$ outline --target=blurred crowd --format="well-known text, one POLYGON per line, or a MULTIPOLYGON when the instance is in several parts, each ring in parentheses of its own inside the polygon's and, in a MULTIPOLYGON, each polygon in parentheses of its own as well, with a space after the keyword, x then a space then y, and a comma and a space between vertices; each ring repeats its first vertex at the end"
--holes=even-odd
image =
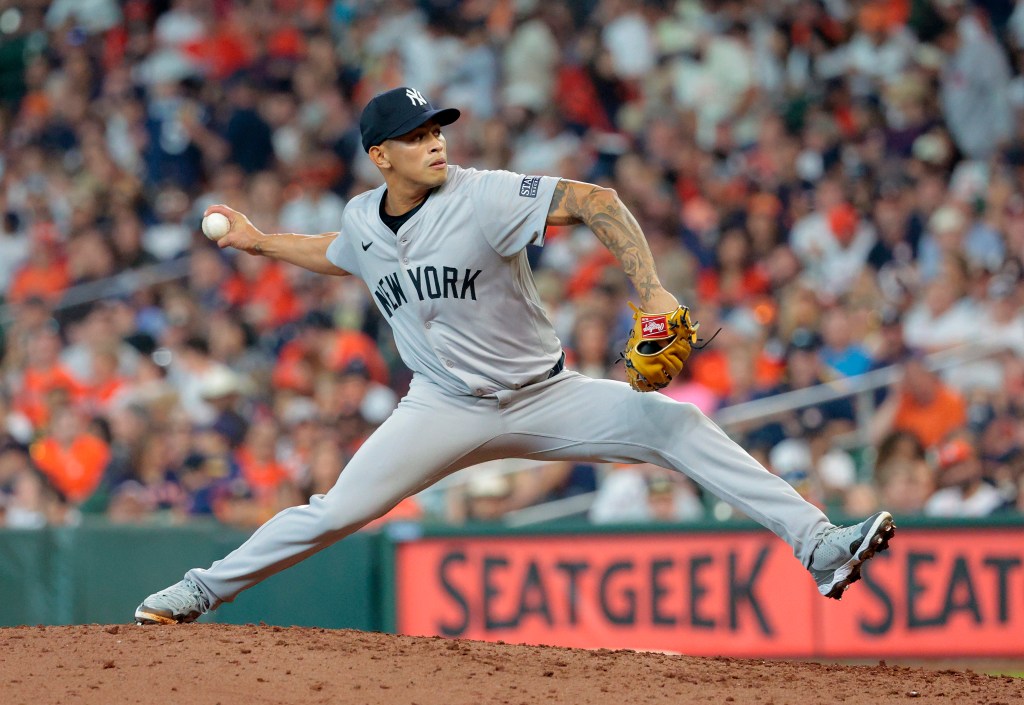
MULTIPOLYGON (((716 338, 664 392, 708 412, 822 385, 839 386, 895 364, 895 379, 865 395, 820 401, 726 428, 750 452, 820 506, 855 517, 882 505, 898 515, 977 516, 1024 510, 1024 36, 1024 4, 994 0, 547 0, 24 0, 0 5, 0 289, 3 293, 0 470, 0 526, 30 527, 79 521, 92 513, 119 522, 181 522, 201 515, 248 527, 330 488, 360 443, 386 419, 411 381, 370 295, 359 281, 320 276, 211 245, 198 230, 204 207, 222 202, 245 213, 262 231, 319 233, 337 230, 347 199, 381 182, 359 145, 358 114, 371 95, 397 85, 414 85, 436 105, 459 107, 464 117, 446 129, 451 163, 590 181, 615 188, 645 230, 664 282, 716 338), (963 359, 937 372, 935 353, 963 359)), ((652 467, 509 461, 465 471, 465 481, 404 501, 386 520, 499 521, 557 499, 596 522, 723 519, 730 513, 681 476, 652 467)), ((545 248, 530 252, 538 287, 574 369, 596 377, 623 378, 616 360, 630 326, 629 281, 586 228, 551 228, 545 248)))

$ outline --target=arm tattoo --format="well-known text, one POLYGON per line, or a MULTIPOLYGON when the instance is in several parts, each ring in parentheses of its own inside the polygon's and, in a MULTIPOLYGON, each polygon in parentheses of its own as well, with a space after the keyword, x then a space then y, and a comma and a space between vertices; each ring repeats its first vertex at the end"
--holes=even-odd
POLYGON ((579 215, 579 205, 577 201, 575 190, 571 187, 570 182, 563 179, 557 183, 549 209, 547 223, 553 225, 573 225, 582 223, 583 219, 579 215))
POLYGON ((637 221, 613 191, 589 184, 574 183, 561 180, 556 188, 551 207, 552 213, 557 207, 574 217, 573 222, 586 224, 620 263, 624 272, 632 282, 644 302, 662 286, 656 272, 653 255, 637 221))

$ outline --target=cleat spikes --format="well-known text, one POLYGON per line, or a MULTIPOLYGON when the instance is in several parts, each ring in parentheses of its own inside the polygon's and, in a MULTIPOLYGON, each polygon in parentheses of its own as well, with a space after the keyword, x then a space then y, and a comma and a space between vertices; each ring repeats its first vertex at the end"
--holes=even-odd
POLYGON ((860 524, 848 527, 831 527, 821 536, 812 556, 809 568, 818 585, 819 593, 830 599, 840 599, 851 584, 861 579, 861 565, 879 553, 888 549, 890 541, 895 533, 895 525, 889 512, 879 512, 860 524))

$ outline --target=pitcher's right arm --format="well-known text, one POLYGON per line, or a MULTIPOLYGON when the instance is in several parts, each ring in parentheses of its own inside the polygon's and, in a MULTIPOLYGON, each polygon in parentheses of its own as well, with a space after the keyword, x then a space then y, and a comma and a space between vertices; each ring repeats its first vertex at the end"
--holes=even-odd
POLYGON ((312 235, 287 233, 267 234, 257 229, 244 214, 223 205, 213 205, 206 209, 204 216, 214 212, 223 214, 229 219, 230 225, 228 233, 216 242, 220 248, 230 247, 256 255, 260 255, 292 264, 317 273, 334 276, 344 276, 350 273, 331 263, 326 256, 328 247, 341 233, 334 232, 312 235))

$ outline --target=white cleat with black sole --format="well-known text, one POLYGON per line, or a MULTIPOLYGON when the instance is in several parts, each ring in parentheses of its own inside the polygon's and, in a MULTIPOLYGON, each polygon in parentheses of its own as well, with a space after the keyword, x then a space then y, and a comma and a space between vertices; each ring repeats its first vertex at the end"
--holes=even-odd
POLYGON ((809 569, 817 584, 819 592, 827 598, 841 599, 846 588, 861 578, 861 565, 878 553, 886 550, 895 533, 896 527, 890 512, 880 511, 861 523, 848 527, 831 527, 823 533, 813 553, 809 569))
POLYGON ((135 611, 135 620, 138 625, 157 624, 175 624, 192 622, 210 610, 210 602, 194 582, 186 578, 171 586, 146 598, 135 611))

